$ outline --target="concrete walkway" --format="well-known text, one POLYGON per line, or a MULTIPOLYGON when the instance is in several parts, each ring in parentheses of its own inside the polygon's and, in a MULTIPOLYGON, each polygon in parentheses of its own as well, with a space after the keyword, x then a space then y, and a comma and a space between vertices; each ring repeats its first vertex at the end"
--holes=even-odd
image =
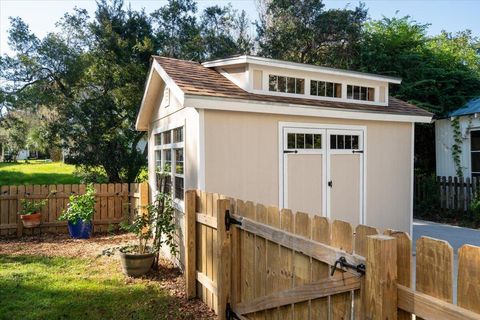
POLYGON ((420 220, 414 220, 413 225, 413 261, 412 266, 413 284, 415 284, 415 272, 416 254, 415 250, 416 246, 416 240, 422 236, 426 236, 447 241, 452 246, 454 253, 453 287, 454 303, 456 303, 457 289, 458 259, 458 249, 465 244, 470 244, 480 246, 480 230, 473 229, 454 226, 426 221, 420 220))

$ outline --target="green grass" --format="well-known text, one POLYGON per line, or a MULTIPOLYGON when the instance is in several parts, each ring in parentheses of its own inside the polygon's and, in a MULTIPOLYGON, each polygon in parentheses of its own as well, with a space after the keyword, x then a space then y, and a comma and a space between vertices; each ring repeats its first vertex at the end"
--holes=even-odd
POLYGON ((33 184, 75 184, 79 183, 79 179, 73 175, 75 168, 75 166, 62 163, 63 162, 56 162, 48 163, 41 161, 29 161, 29 163, 21 162, 15 163, 0 163, 0 185, 19 185, 24 184, 28 185, 33 184))
POLYGON ((119 265, 113 259, 104 257, 97 259, 78 259, 58 257, 22 256, 0 255, 0 319, 111 319, 119 320, 124 319, 169 319, 185 317, 185 313, 179 313, 174 300, 164 292, 159 283, 153 281, 137 280, 127 283, 124 276, 118 271, 119 265))

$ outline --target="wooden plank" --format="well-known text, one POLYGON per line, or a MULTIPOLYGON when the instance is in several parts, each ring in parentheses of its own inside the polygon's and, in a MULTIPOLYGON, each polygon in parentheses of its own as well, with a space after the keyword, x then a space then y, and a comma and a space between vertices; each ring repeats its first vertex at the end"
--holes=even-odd
POLYGON ((214 217, 206 214, 200 213, 196 213, 196 221, 201 224, 214 229, 217 229, 217 218, 214 217))
MULTIPOLYGON (((294 253, 294 287, 298 287, 306 284, 311 282, 311 259, 310 257, 299 252, 294 253)), ((301 212, 297 212, 294 217, 295 221, 294 226, 295 227, 294 232, 296 234, 302 236, 306 238, 311 238, 311 221, 309 215, 301 212)), ((309 300, 304 302, 298 303, 293 305, 294 309, 294 314, 296 319, 308 319, 309 315, 310 304, 309 300)))
MULTIPOLYGON (((212 247, 213 251, 212 258, 212 280, 218 283, 218 276, 219 252, 220 248, 218 244, 218 230, 210 228, 212 229, 212 247)), ((224 213, 219 220, 218 213, 219 207, 218 209, 218 204, 219 196, 217 193, 213 193, 211 198, 209 198, 208 206, 212 208, 211 210, 213 215, 216 220, 224 222, 224 213)), ((217 295, 212 295, 212 301, 216 314, 220 315, 218 308, 219 308, 218 297, 217 295)), ((226 224, 217 222, 217 226, 219 224, 224 227, 226 224)), ((226 306, 222 306, 223 309, 226 306)))
MULTIPOLYGON (((24 193, 23 195, 18 195, 18 187, 15 187, 17 191, 16 190, 14 194, 16 195, 17 199, 20 198, 29 198, 36 195, 33 194, 33 185, 24 185, 26 186, 22 186, 24 193)), ((22 234, 30 235, 32 234, 32 230, 30 229, 25 229, 20 232, 20 230, 18 230, 19 233, 24 233, 22 234)), ((18 203, 18 201, 16 200, 11 200, 10 203, 10 211, 12 211, 12 206, 13 202, 11 201, 15 201, 16 206, 18 203)), ((12 186, 10 186, 10 191, 12 190, 12 186)), ((13 194, 11 193, 10 193, 11 195, 13 194)), ((20 225, 19 228, 21 228, 20 225)))
POLYGON ((209 276, 208 277, 205 273, 199 272, 197 270, 196 277, 197 281, 207 290, 213 294, 217 295, 217 285, 211 280, 209 276))
MULTIPOLYGON (((101 220, 105 220, 108 219, 108 197, 104 196, 100 197, 101 208, 101 212, 100 217, 101 215, 101 220)), ((101 192, 108 192, 108 184, 101 184, 100 187, 101 192)), ((99 231, 101 232, 105 232, 106 230, 107 229, 103 226, 98 226, 99 231)), ((143 204, 142 202, 140 210, 142 214, 144 211, 143 204)))
POLYGON ((383 235, 368 236, 367 243, 367 253, 365 281, 365 314, 370 319, 397 319, 397 262, 396 242, 395 238, 383 235))
MULTIPOLYGON (((248 303, 243 303, 237 306, 237 311, 241 314, 246 314, 262 310, 274 308, 286 305, 295 304, 297 305, 301 302, 328 296, 335 294, 349 291, 360 288, 360 281, 357 276, 346 274, 343 279, 328 277, 315 282, 302 285, 289 289, 276 292, 263 297, 258 298, 248 303)), ((299 314, 295 313, 295 319, 309 319, 303 317, 299 314)))
MULTIPOLYGON (((293 288, 294 260, 294 251, 289 247, 281 245, 280 250, 280 259, 281 265, 280 270, 279 289, 282 290, 293 288)), ((294 218, 291 210, 287 209, 282 209, 280 212, 280 227, 283 232, 293 234, 294 232, 294 218)), ((294 319, 293 305, 288 306, 284 306, 279 308, 279 317, 282 319, 294 319)))
MULTIPOLYGON (((266 266, 267 270, 265 294, 268 295, 278 291, 279 290, 278 281, 280 277, 281 268, 280 253, 280 246, 273 241, 267 241, 273 239, 268 239, 265 237, 262 238, 267 239, 266 244, 266 266)), ((267 224, 277 230, 281 229, 280 228, 280 213, 278 208, 272 206, 267 208, 267 224)), ((278 319, 279 314, 277 308, 273 308, 265 312, 266 319, 278 319)))
MULTIPOLYGON (((242 232, 241 236, 242 240, 241 245, 242 246, 241 265, 242 282, 241 283, 241 300, 243 303, 251 301, 254 297, 255 283, 255 268, 256 268, 254 259, 255 255, 255 235, 249 232, 242 232)), ((244 202, 243 211, 243 215, 247 218, 253 220, 255 216, 255 206, 253 202, 249 201, 244 202)), ((238 208, 242 208, 241 206, 238 208)))
MULTIPOLYGON (((406 287, 409 288, 412 286, 412 269, 411 265, 412 257, 412 242, 410 236, 405 232, 396 231, 390 230, 386 230, 383 234, 396 238, 397 254, 397 283, 406 287)), ((412 320, 412 314, 406 311, 398 309, 398 320, 412 320)))
POLYGON ((458 275, 457 298, 457 304, 461 307, 480 314, 480 247, 471 245, 463 245, 458 251, 458 275))
MULTIPOLYGON (((213 230, 207 227, 206 230, 206 275, 213 281, 213 274, 212 268, 214 251, 213 248, 213 230)), ((207 192, 202 192, 202 202, 206 211, 206 215, 213 217, 212 206, 212 194, 207 192)), ((213 301, 213 295, 216 295, 216 293, 206 291, 206 303, 211 309, 215 308, 213 301)))
MULTIPOLYGON (((222 320, 226 320, 226 304, 230 301, 231 283, 231 248, 230 233, 226 231, 226 227, 224 223, 220 223, 216 233, 218 242, 217 251, 217 263, 219 262, 217 269, 218 274, 217 275, 218 292, 217 293, 218 304, 217 311, 218 319, 222 320)), ((213 199, 216 202, 217 216, 219 220, 223 218, 226 210, 230 209, 230 200, 225 199, 221 200, 213 199)))
POLYGON ((426 237, 422 237, 416 241, 416 290, 434 297, 438 298, 447 302, 452 303, 453 299, 453 292, 452 288, 453 278, 453 250, 449 243, 445 241, 426 237))
POLYGON ((431 296, 411 289, 401 285, 397 285, 398 308, 404 310, 417 316, 417 319, 421 317, 421 318, 429 320, 436 320, 440 319, 445 320, 456 320, 460 319, 465 320, 480 320, 480 315, 460 307, 431 296))
POLYGON ((185 264, 185 271, 186 291, 187 299, 191 299, 196 297, 196 215, 195 200, 196 195, 195 190, 187 190, 185 194, 185 264))
MULTIPOLYGON (((9 214, 9 208, 8 201, 3 199, 0 199, 0 226, 9 224, 9 218, 8 220, 9 214)), ((4 185, 0 186, 0 192, 1 196, 9 194, 9 187, 4 185)), ((9 231, 4 231, 6 232, 0 232, 0 235, 7 235, 9 231)))
MULTIPOLYGON (((349 253, 353 253, 353 232, 352 227, 349 223, 339 220, 335 220, 332 225, 332 241, 331 243, 333 247, 339 248, 349 253)), ((345 293, 337 295, 331 297, 331 305, 332 319, 349 319, 351 316, 351 307, 352 293, 345 293)), ((336 272, 334 276, 342 276, 342 272, 336 272)), ((334 265, 334 262, 329 264, 334 265)))
MULTIPOLYGON (((56 198, 56 193, 57 189, 55 185, 49 185, 50 198, 48 206, 49 208, 48 221, 51 222, 55 221, 56 219, 56 210, 57 212, 56 203, 57 203, 56 198)), ((56 230, 53 227, 48 229, 49 232, 53 232, 56 230)))
POLYGON ((114 217, 117 218, 121 218, 122 216, 122 194, 121 196, 122 190, 122 185, 121 183, 118 183, 114 184, 114 190, 115 194, 114 199, 114 217))
MULTIPOLYGON (((241 221, 242 225, 237 227, 239 228, 255 234, 280 245, 305 254, 330 265, 334 265, 336 260, 341 257, 345 257, 348 263, 355 264, 355 265, 366 262, 364 257, 344 251, 333 246, 333 238, 331 246, 299 236, 293 234, 268 225, 265 225, 237 215, 233 215, 234 218, 241 221)), ((351 272, 355 274, 361 275, 352 270, 351 272)), ((349 240, 353 240, 351 235, 349 240)), ((352 247, 350 244, 350 252, 352 247)))
MULTIPOLYGON (((234 309, 240 301, 241 297, 241 286, 242 278, 240 265, 241 263, 241 241, 240 234, 242 231, 237 228, 231 228, 232 263, 231 270, 231 274, 234 275, 231 279, 231 304, 234 309)), ((237 205, 237 201, 231 199, 230 213, 232 214, 238 212, 237 205)))
MULTIPOLYGON (((327 217, 313 216, 312 226, 311 239, 318 242, 329 245, 331 241, 331 225, 327 217)), ((325 320, 329 319, 329 297, 316 299, 311 301, 311 312, 310 310, 311 319, 318 319, 325 320)), ((318 281, 330 276, 330 265, 312 258, 312 281, 318 281)))
MULTIPOLYGON (((377 228, 359 224, 355 229, 355 233, 354 248, 356 254, 366 257, 367 253, 367 236, 379 234, 379 232, 377 228)), ((362 290, 355 291, 353 294, 354 296, 354 318, 359 319, 363 317, 362 312, 363 312, 362 308, 365 304, 365 281, 365 277, 361 277, 361 284, 362 290)))
POLYGON ((126 218, 128 217, 128 213, 130 201, 129 190, 129 184, 127 183, 123 183, 122 186, 122 195, 121 202, 122 200, 121 207, 121 215, 120 217, 125 219, 126 218))
MULTIPOLYGON (((16 224, 17 226, 17 237, 22 237, 24 232, 23 224, 20 218, 14 220, 10 217, 8 217, 7 223, 9 223, 13 225, 16 224)), ((15 196, 17 198, 18 204, 17 211, 19 211, 22 209, 21 200, 24 195, 20 197, 20 194, 25 193, 25 186, 21 185, 17 187, 17 192, 15 196)))
MULTIPOLYGON (((254 291, 254 297, 255 299, 266 296, 266 283, 267 269, 266 262, 267 264, 266 255, 266 241, 264 238, 257 236, 259 237, 255 237, 255 263, 256 269, 254 283, 255 286, 254 291)), ((255 210, 255 221, 266 224, 267 222, 267 208, 261 204, 257 204, 255 210)), ((265 319, 266 315, 265 311, 255 313, 254 319, 259 320, 265 319)))
MULTIPOLYGON (((203 225, 196 223, 196 271, 203 273, 206 271, 203 268, 204 264, 203 259, 204 261, 204 245, 203 241, 204 237, 204 229, 207 228, 203 225)), ((202 212, 201 193, 198 189, 196 192, 196 212, 202 212)), ((204 301, 204 288, 202 284, 197 284, 197 296, 200 300, 204 301)))

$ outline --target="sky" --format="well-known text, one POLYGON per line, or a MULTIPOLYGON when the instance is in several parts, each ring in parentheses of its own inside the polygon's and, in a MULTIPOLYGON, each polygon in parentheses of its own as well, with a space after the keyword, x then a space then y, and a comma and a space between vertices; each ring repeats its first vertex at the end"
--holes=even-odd
MULTIPOLYGON (((473 34, 480 37, 480 0, 458 0, 452 1, 442 0, 367 0, 363 1, 369 10, 370 19, 379 19, 384 16, 388 17, 409 15, 415 20, 422 23, 430 23, 429 34, 434 35, 439 33, 443 30, 454 32, 468 29, 472 30, 473 34)), ((55 22, 61 18, 65 12, 72 10, 76 6, 87 9, 92 15, 96 6, 94 0, 0 0, 0 54, 11 53, 7 44, 9 21, 8 16, 20 16, 37 36, 42 37, 55 28, 55 22)), ((258 15, 256 9, 255 0, 217 0, 213 1, 197 0, 198 6, 200 10, 211 5, 226 5, 230 2, 234 8, 240 10, 245 10, 251 21, 256 19, 258 15)), ((130 4, 133 9, 145 8, 146 12, 151 12, 167 3, 167 1, 153 0, 125 0, 126 5, 130 4)), ((324 0, 327 9, 334 8, 355 7, 358 1, 330 0, 324 0)))

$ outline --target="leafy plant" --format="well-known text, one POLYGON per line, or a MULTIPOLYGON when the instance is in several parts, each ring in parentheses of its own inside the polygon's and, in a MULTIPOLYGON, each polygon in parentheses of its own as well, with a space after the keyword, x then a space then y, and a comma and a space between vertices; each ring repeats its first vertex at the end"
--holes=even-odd
POLYGON ((463 169, 461 165, 461 154, 462 152, 461 147, 463 142, 462 139, 460 124, 459 119, 460 118, 456 117, 451 120, 451 124, 453 131, 454 144, 452 145, 451 150, 452 157, 454 161, 456 171, 456 175, 459 177, 463 177, 463 169))
POLYGON ((25 199, 21 199, 21 202, 22 208, 19 212, 20 215, 30 215, 41 211, 42 208, 46 206, 48 200, 46 199, 40 200, 38 201, 25 199))
POLYGON ((477 193, 470 204, 470 209, 472 214, 473 222, 475 225, 476 226, 480 225, 480 194, 477 193))
POLYGON ((67 209, 63 211, 61 216, 57 219, 62 220, 66 220, 74 224, 79 220, 86 222, 92 220, 95 212, 95 190, 92 184, 89 184, 86 189, 86 193, 82 195, 71 195, 69 198, 69 202, 67 206, 67 209))

